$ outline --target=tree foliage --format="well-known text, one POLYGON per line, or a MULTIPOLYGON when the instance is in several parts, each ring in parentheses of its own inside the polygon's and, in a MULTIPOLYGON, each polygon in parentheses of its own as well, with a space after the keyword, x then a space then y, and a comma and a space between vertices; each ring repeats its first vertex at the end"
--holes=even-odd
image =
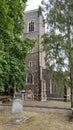
POLYGON ((14 88, 18 89, 20 88, 24 88, 25 86, 25 80, 26 70, 25 59, 29 51, 30 47, 33 47, 34 43, 35 42, 27 38, 22 38, 22 35, 24 27, 24 12, 26 5, 27 0, 1 0, 0 3, 0 90, 6 91, 10 91, 14 89, 14 88))
MULTIPOLYGON (((68 76, 66 73, 65 78, 69 80, 70 80, 70 84, 71 90, 72 92, 73 84, 73 73, 72 75, 73 71, 72 72, 73 68, 73 12, 72 14, 73 10, 73 1, 71 0, 48 0, 47 2, 44 0, 42 2, 42 9, 45 15, 45 22, 47 26, 47 30, 46 28, 47 33, 44 35, 44 39, 43 42, 44 48, 46 51, 46 59, 48 67, 49 70, 53 70, 51 71, 54 72, 54 70, 58 72, 63 72, 62 75, 63 76, 64 76, 63 74, 64 72, 62 71, 66 71, 68 72, 68 76)), ((72 96, 72 94, 70 95, 72 96)), ((72 97, 70 98, 72 99, 72 97)))

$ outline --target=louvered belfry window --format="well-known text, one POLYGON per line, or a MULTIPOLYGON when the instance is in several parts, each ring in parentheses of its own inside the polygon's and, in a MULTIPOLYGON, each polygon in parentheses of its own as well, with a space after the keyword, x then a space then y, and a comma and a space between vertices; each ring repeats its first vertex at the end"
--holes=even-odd
POLYGON ((34 32, 34 22, 32 20, 29 24, 29 32, 34 32))

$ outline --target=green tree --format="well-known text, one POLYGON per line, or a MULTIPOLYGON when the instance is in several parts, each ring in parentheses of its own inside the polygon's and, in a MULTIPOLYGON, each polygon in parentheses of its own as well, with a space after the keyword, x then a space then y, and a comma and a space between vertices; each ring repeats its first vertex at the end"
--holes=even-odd
POLYGON ((24 12, 26 5, 27 0, 1 0, 0 3, 0 90, 7 91, 9 91, 22 88, 21 89, 25 87, 25 80, 26 70, 25 59, 29 52, 29 49, 33 47, 34 43, 34 41, 27 38, 23 38, 22 36, 24 28, 24 12))
POLYGON ((45 22, 47 26, 47 32, 44 36, 44 38, 43 42, 44 48, 46 51, 46 59, 49 70, 54 70, 58 71, 60 70, 61 72, 66 71, 68 71, 68 76, 66 75, 68 80, 70 80, 71 94, 71 106, 73 109, 73 12, 72 14, 73 10, 73 1, 71 0, 48 0, 46 3, 45 0, 43 0, 42 3, 42 9, 45 15, 45 22))

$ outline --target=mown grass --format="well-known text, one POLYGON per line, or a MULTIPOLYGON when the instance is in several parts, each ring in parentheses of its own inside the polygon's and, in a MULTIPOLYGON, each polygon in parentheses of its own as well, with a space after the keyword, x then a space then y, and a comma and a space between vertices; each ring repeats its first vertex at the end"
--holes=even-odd
POLYGON ((21 114, 17 114, 15 115, 13 114, 9 111, 0 111, 0 130, 73 130, 73 122, 71 122, 69 121, 69 117, 67 115, 61 114, 56 114, 44 112, 39 112, 25 111, 21 114), (9 124, 9 121, 13 119, 25 116, 25 115, 29 115, 30 117, 30 119, 20 125, 15 125, 9 124))

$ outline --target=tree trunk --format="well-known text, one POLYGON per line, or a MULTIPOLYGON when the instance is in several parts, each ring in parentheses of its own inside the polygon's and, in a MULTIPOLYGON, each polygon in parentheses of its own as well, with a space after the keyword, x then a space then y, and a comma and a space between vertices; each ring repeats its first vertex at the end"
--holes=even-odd
POLYGON ((71 88, 71 104, 72 114, 73 116, 73 88, 71 88))
POLYGON ((14 84, 13 89, 14 87, 14 92, 13 99, 15 99, 16 91, 16 84, 14 79, 14 84))
POLYGON ((71 104, 72 114, 73 116, 73 66, 70 72, 70 76, 71 84, 71 104))
POLYGON ((67 101, 67 88, 65 84, 64 87, 64 101, 67 101))

